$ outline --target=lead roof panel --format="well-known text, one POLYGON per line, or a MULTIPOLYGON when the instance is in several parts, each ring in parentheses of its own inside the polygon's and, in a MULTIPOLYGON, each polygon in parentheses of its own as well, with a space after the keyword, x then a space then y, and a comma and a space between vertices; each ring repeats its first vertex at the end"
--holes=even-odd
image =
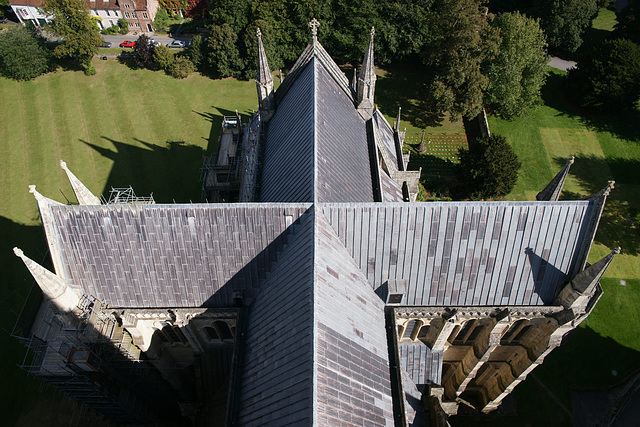
POLYGON ((375 290, 389 279, 403 279, 407 281, 406 305, 427 306, 541 305, 551 303, 557 287, 575 275, 580 267, 579 262, 588 253, 590 244, 588 237, 596 212, 595 200, 568 202, 499 202, 425 203, 403 204, 392 203, 370 204, 325 204, 320 208, 375 290))
POLYGON ((278 105, 276 111, 267 128, 264 149, 264 164, 261 177, 260 198, 261 202, 312 202, 314 197, 314 180, 315 88, 315 69, 313 60, 300 74, 290 88, 286 96, 278 105))
POLYGON ((315 128, 317 144, 317 162, 316 193, 315 202, 373 202, 373 189, 366 126, 365 122, 356 110, 352 101, 338 85, 320 62, 316 62, 316 98, 317 120, 315 128))
POLYGON ((225 306, 231 303, 233 289, 253 293, 286 242, 288 224, 298 219, 309 206, 280 204, 262 205, 118 205, 88 206, 51 206, 55 236, 65 266, 64 277, 72 287, 102 300, 112 306, 131 307, 170 307, 225 306))

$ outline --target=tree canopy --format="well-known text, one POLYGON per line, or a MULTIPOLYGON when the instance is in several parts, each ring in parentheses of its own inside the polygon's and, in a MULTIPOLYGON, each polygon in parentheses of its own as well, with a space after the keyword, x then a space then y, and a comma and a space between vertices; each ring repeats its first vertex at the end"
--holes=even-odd
POLYGON ((458 177, 465 189, 468 196, 474 199, 484 199, 504 196, 512 190, 516 182, 521 164, 513 150, 504 137, 500 135, 494 134, 490 137, 483 137, 471 142, 468 150, 460 149, 459 154, 458 177))
POLYGON ((506 118, 511 118, 521 115, 541 101, 540 91, 546 80, 547 71, 546 66, 548 60, 545 51, 546 45, 545 36, 537 21, 519 13, 501 13, 491 22, 491 26, 497 29, 500 35, 497 53, 493 56, 485 60, 484 73, 488 78, 489 82, 485 93, 484 102, 497 114, 506 118))
POLYGON ((626 39, 617 39, 604 42, 602 46, 592 49, 584 55, 577 68, 570 70, 569 75, 569 84, 572 92, 584 107, 602 111, 615 111, 634 108, 640 97, 640 46, 626 39))
POLYGON ((86 68, 90 65, 91 58, 97 53, 98 46, 102 43, 102 39, 95 21, 90 15, 89 10, 82 0, 46 0, 43 10, 47 14, 53 16, 53 20, 50 25, 51 32, 65 40, 54 48, 54 53, 59 59, 68 56, 75 58, 77 62, 86 68))
POLYGON ((471 118, 477 115, 482 108, 483 94, 489 83, 487 77, 482 73, 481 66, 486 57, 494 54, 497 44, 496 32, 488 25, 487 18, 479 0, 433 0, 428 20, 429 34, 421 55, 423 61, 427 68, 426 104, 430 114, 437 119, 441 119, 443 113, 448 110, 453 120, 463 116, 471 118))
POLYGON ((153 64, 154 60, 153 55, 154 50, 154 46, 150 44, 151 40, 147 35, 143 34, 139 36, 133 49, 134 57, 134 61, 136 65, 141 68, 148 67, 153 64))
POLYGON ((616 13, 617 23, 615 28, 617 35, 621 38, 626 38, 636 43, 640 43, 640 0, 629 0, 628 5, 624 8, 616 13))
POLYGON ((50 70, 55 66, 52 53, 46 44, 45 40, 37 35, 32 31, 21 25, 16 25, 8 30, 0 33, 0 72, 6 76, 18 80, 30 80, 50 70))

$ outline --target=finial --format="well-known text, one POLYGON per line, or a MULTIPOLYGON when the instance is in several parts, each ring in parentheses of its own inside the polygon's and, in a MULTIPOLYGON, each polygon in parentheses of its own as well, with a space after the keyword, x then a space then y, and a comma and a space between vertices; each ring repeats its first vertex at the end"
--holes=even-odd
POLYGON ((612 250, 612 254, 619 255, 621 252, 621 247, 617 246, 619 247, 617 247, 612 250))
POLYGON ((24 257, 24 254, 22 250, 17 247, 14 247, 13 250, 14 254, 19 257, 22 258, 24 257))
POLYGON ((258 27, 256 31, 256 36, 259 38, 261 38, 262 34, 261 31, 262 30, 258 27))
POLYGON ((575 160, 575 156, 571 156, 567 161, 568 164, 573 164, 575 160))
POLYGON ((317 28, 318 28, 320 24, 315 17, 309 22, 309 26, 311 29, 311 33, 314 38, 317 37, 317 28))
POLYGON ((613 180, 609 180, 607 186, 603 191, 603 195, 605 196, 609 196, 611 190, 615 188, 615 181, 613 180))
POLYGON ((60 160, 60 163, 59 163, 62 169, 67 170, 67 166, 66 162, 65 162, 62 160, 60 160))
POLYGON ((375 34, 375 27, 372 26, 371 29, 370 33, 370 37, 373 38, 375 34))
POLYGON ((40 201, 40 200, 44 198, 36 189, 36 185, 29 185, 29 192, 35 196, 36 200, 40 201))

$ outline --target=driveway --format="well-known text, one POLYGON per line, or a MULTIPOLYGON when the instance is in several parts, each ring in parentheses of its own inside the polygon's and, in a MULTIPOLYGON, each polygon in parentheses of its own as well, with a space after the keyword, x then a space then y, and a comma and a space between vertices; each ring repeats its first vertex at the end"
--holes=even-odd
MULTIPOLYGON (((112 43, 112 48, 119 48, 120 43, 125 40, 135 41, 140 35, 133 35, 102 35, 103 39, 112 43)), ((183 41, 188 45, 191 39, 187 37, 177 37, 175 38, 162 35, 156 35, 152 33, 144 33, 149 37, 155 40, 164 45, 170 43, 174 40, 179 40, 183 41)))
POLYGON ((548 64, 550 67, 565 71, 567 71, 572 68, 576 68, 577 63, 573 61, 570 61, 555 57, 551 56, 549 61, 548 64))

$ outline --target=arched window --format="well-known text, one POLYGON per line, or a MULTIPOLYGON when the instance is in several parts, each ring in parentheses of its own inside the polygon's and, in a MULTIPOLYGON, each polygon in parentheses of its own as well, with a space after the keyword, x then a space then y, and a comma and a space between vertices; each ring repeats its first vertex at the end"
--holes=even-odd
POLYGON ((232 339, 234 338, 232 333, 227 323, 222 321, 215 321, 214 326, 223 340, 232 339))
POLYGON ((207 335, 207 338, 210 340, 218 340, 220 339, 218 334, 214 328, 212 327, 205 327, 204 329, 207 335))
POLYGON ((515 341, 519 340, 525 331, 526 324, 529 321, 525 319, 522 319, 515 322, 507 331, 501 338, 501 345, 509 344, 515 341))

